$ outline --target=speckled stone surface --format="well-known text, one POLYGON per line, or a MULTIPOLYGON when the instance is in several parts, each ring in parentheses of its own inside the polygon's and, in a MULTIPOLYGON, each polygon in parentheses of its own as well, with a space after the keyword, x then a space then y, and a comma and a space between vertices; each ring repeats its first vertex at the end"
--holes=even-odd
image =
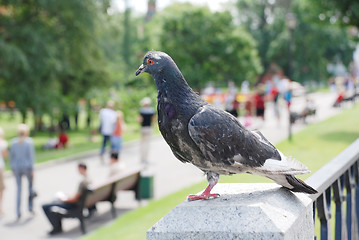
POLYGON ((173 209, 157 223, 147 231, 147 240, 163 240, 182 239, 186 240, 211 239, 221 239, 225 240, 234 239, 252 240, 265 239, 286 239, 290 240, 301 239, 306 240, 314 238, 313 213, 311 200, 306 194, 298 193, 293 193, 285 189, 274 183, 265 183, 243 184, 239 183, 237 184, 217 184, 212 192, 221 194, 220 198, 209 200, 202 200, 190 202, 184 201, 173 209))

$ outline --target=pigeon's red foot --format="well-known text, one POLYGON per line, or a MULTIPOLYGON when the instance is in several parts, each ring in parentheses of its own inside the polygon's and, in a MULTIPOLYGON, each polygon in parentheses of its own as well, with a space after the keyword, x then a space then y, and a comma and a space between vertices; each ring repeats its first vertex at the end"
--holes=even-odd
POLYGON ((206 194, 202 193, 201 195, 188 195, 187 199, 188 201, 203 200, 207 200, 217 198, 221 195, 215 193, 213 194, 206 194))
POLYGON ((213 194, 210 193, 214 186, 217 184, 218 180, 219 179, 215 179, 215 181, 208 185, 206 189, 199 195, 189 195, 187 198, 188 201, 203 200, 207 200, 217 198, 221 195, 215 193, 213 194))

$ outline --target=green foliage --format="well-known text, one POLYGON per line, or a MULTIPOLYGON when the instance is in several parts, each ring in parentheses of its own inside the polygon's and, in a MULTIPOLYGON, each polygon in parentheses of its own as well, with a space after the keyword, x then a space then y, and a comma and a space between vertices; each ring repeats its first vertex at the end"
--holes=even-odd
POLYGON ((307 4, 311 6, 311 10, 315 13, 316 17, 322 19, 320 20, 328 24, 337 23, 344 25, 350 25, 355 26, 359 29, 359 2, 356 0, 319 0, 317 1, 307 1, 307 4))
MULTIPOLYGON (((140 99, 146 96, 150 96, 153 100, 156 92, 152 78, 148 75, 144 74, 136 78, 135 72, 141 63, 144 55, 151 47, 150 34, 146 31, 146 26, 142 18, 136 18, 132 17, 131 9, 127 9, 124 13, 118 13, 111 15, 107 15, 105 20, 106 24, 100 33, 100 42, 102 49, 104 49, 105 56, 108 60, 109 77, 116 93, 114 100, 120 103, 120 108, 124 111, 126 120, 133 121, 136 117, 138 113, 140 99)), ((110 97, 110 95, 106 96, 102 96, 102 106, 110 97)))
POLYGON ((290 10, 296 13, 299 22, 295 31, 294 78, 300 81, 325 78, 327 73, 325 69, 327 62, 340 59, 346 64, 351 60, 353 47, 345 30, 337 25, 326 25, 319 20, 317 8, 312 8, 308 1, 294 1, 290 6, 289 1, 249 0, 238 0, 236 5, 240 13, 234 19, 229 12, 210 12, 208 8, 193 6, 189 4, 175 4, 157 13, 151 22, 146 22, 143 16, 134 16, 130 8, 122 13, 107 14, 111 0, 30 0, 0 0, 0 89, 1 101, 7 102, 13 99, 25 122, 29 108, 35 115, 38 123, 44 115, 50 116, 55 121, 59 120, 63 113, 71 115, 76 113, 78 99, 95 100, 102 106, 111 97, 114 90, 117 94, 116 99, 129 120, 133 119, 140 99, 145 96, 155 97, 154 85, 150 76, 146 75, 135 77, 134 73, 148 50, 159 50, 167 52, 173 57, 191 86, 198 89, 205 86, 207 82, 214 82, 220 86, 225 86, 229 80, 238 83, 244 80, 254 82, 258 75, 273 62, 277 62, 286 71, 288 67, 288 48, 289 34, 285 24, 285 14, 290 10))
POLYGON ((152 100, 152 104, 155 109, 156 97, 157 92, 154 84, 152 82, 152 84, 145 88, 138 88, 135 86, 127 86, 116 91, 117 96, 112 99, 115 99, 119 104, 119 109, 121 109, 124 113, 125 118, 126 122, 131 123, 137 122, 137 118, 139 114, 139 111, 141 107, 140 102, 141 101, 143 97, 150 97, 152 100))
POLYGON ((277 39, 278 36, 283 30, 284 25, 283 16, 285 16, 286 10, 288 7, 288 2, 284 1, 280 1, 274 5, 272 2, 265 0, 237 0, 236 5, 239 13, 238 15, 238 19, 240 23, 253 37, 258 43, 257 49, 261 58, 261 62, 265 70, 268 68, 272 60, 267 56, 267 52, 269 51, 271 42, 277 39), (278 19, 283 20, 278 22, 278 19))
POLYGON ((0 52, 4 53, 0 63, 0 80, 2 88, 0 93, 5 101, 14 100, 18 109, 22 112, 24 118, 29 108, 33 109, 36 115, 41 116, 45 113, 51 114, 54 106, 60 106, 63 111, 67 113, 67 106, 78 100, 90 88, 101 85, 103 86, 106 81, 106 74, 100 66, 103 65, 102 50, 97 43, 96 37, 98 25, 98 17, 101 1, 64 0, 60 1, 51 0, 47 1, 38 0, 30 1, 1 1, 2 12, 0 16, 0 52))
POLYGON ((244 80, 254 81, 257 74, 261 72, 261 67, 255 46, 255 42, 251 36, 243 29, 233 24, 232 18, 229 12, 221 12, 211 13, 208 8, 198 7, 194 7, 188 4, 180 5, 176 4, 166 9, 163 15, 159 14, 158 18, 162 21, 162 30, 160 36, 161 50, 167 52, 175 61, 191 86, 198 88, 204 87, 206 83, 211 81, 223 86, 229 81, 233 81, 238 84, 244 80))
POLYGON ((297 26, 294 32, 295 49, 294 53, 295 59, 294 69, 296 69, 294 76, 298 79, 305 80, 326 79, 329 75, 326 69, 327 64, 338 61, 342 61, 347 67, 353 59, 353 53, 355 49, 355 46, 348 36, 348 30, 337 25, 329 24, 322 25, 308 18, 308 12, 310 12, 310 6, 305 6, 299 1, 293 8, 298 20, 297 26))
POLYGON ((296 27, 293 32, 294 45, 293 62, 293 80, 302 82, 310 80, 319 81, 327 78, 328 76, 326 69, 327 64, 331 62, 340 60, 347 66, 352 59, 352 53, 355 47, 351 41, 346 30, 337 25, 329 24, 320 24, 318 16, 312 11, 312 1, 308 4, 302 1, 285 1, 280 1, 276 2, 264 0, 248 1, 250 0, 238 0, 236 4, 239 12, 239 20, 258 42, 258 50, 263 65, 266 70, 272 62, 277 63, 284 71, 285 75, 289 73, 289 51, 290 33, 286 26, 286 13, 293 12, 296 16, 296 27))
MULTIPOLYGON (((301 82, 311 80, 317 81, 328 78, 328 73, 326 69, 327 64, 335 61, 340 60, 347 66, 352 60, 352 54, 355 48, 348 38, 345 29, 342 29, 337 26, 321 26, 306 22, 304 20, 299 22, 294 32, 294 66, 293 79, 301 82)), ((278 64, 284 69, 288 69, 289 33, 288 31, 284 31, 276 37, 278 38, 271 42, 267 54, 267 58, 278 64)), ((297 13, 297 18, 301 17, 301 13, 297 13)))

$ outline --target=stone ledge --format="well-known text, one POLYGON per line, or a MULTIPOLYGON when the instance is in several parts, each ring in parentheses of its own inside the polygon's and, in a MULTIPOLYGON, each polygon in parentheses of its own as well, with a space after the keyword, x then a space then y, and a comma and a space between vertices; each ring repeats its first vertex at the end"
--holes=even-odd
POLYGON ((147 240, 196 239, 272 239, 313 239, 314 231, 312 201, 306 194, 298 193, 293 193, 285 189, 274 183, 248 184, 217 184, 212 192, 221 194, 220 198, 209 200, 203 200, 190 202, 184 201, 173 209, 157 223, 147 231, 147 240))

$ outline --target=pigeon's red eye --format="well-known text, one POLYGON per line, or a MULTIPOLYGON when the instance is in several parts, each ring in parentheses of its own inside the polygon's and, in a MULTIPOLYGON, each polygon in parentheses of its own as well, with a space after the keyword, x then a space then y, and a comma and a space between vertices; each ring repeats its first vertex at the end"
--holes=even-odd
POLYGON ((155 62, 151 59, 148 59, 147 61, 149 65, 151 65, 155 62))

